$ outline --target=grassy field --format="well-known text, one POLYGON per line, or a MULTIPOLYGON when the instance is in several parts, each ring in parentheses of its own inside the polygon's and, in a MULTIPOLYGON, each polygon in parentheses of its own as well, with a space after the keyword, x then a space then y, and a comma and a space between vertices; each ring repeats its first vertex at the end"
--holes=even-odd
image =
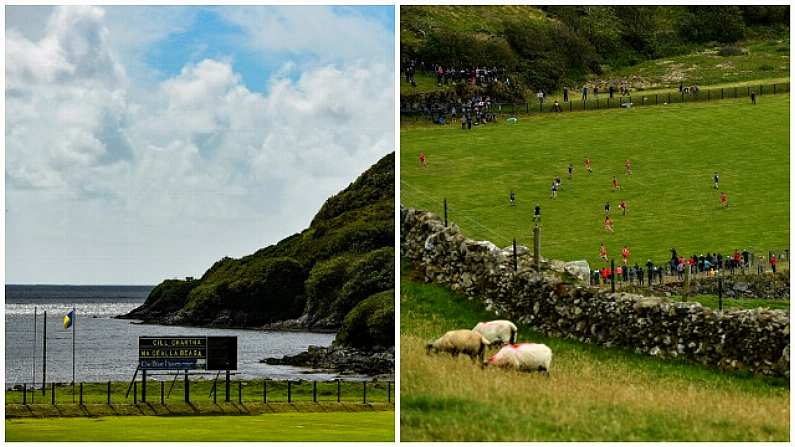
POLYGON ((190 442, 267 441, 299 441, 350 442, 354 441, 389 442, 394 440, 394 425, 395 413, 391 411, 361 413, 283 413, 252 416, 176 417, 110 417, 66 419, 51 418, 39 419, 18 419, 6 420, 5 441, 129 441, 190 442))
POLYGON ((519 326, 519 340, 547 343, 554 353, 550 377, 497 370, 481 370, 468 359, 426 355, 423 348, 429 340, 450 329, 473 327, 476 323, 493 317, 475 303, 440 286, 418 283, 404 274, 401 281, 401 441, 785 441, 789 440, 789 388, 787 380, 758 378, 745 374, 729 374, 697 365, 675 361, 664 361, 616 348, 609 349, 565 340, 548 338, 519 326))
POLYGON ((717 251, 725 254, 737 248, 754 251, 783 250, 789 243, 789 94, 762 97, 755 107, 745 99, 568 114, 548 114, 521 119, 515 126, 501 122, 464 131, 455 126, 409 126, 401 128, 401 204, 442 214, 444 197, 449 201, 449 220, 459 225, 470 238, 490 240, 500 246, 508 246, 514 236, 519 244, 531 246, 531 217, 534 204, 542 207, 542 256, 566 260, 585 259, 598 266, 599 242, 604 241, 611 257, 618 257, 624 244, 632 250, 631 262, 666 261, 671 247, 686 255, 717 251), (719 193, 712 189, 711 176, 716 170, 721 174, 720 190, 728 193, 730 206, 724 210, 719 203, 719 193), (603 203, 611 202, 615 233, 608 233, 603 227, 603 203), (550 199, 550 184, 555 175, 562 176, 562 188, 557 199, 550 199), (619 199, 625 199, 630 207, 625 217, 617 209, 619 199), (593 175, 588 176, 582 164, 587 156, 593 161, 593 175), (632 159, 633 176, 624 175, 624 159, 632 159), (618 192, 611 191, 611 177, 617 176, 623 189, 618 192), (423 150, 427 156, 428 168, 420 168, 417 156, 423 150), (517 191, 516 207, 510 207, 508 197, 511 190, 517 191), (567 179, 566 168, 570 162, 574 167, 574 180, 567 179))
MULTIPOLYGON (((790 300, 769 299, 739 298, 731 298, 723 297, 723 309, 750 309, 762 307, 773 309, 786 310, 790 309, 790 300)), ((714 309, 718 309, 718 297, 715 295, 693 295, 686 298, 679 296, 671 296, 670 298, 676 301, 699 302, 705 307, 714 309)))
MULTIPOLYGON (((394 400, 395 393, 394 386, 385 382, 367 382, 367 403, 387 403, 394 400)), ((258 403, 263 401, 264 384, 262 380, 241 381, 240 395, 243 403, 258 403)), ((85 383, 83 390, 83 404, 107 404, 107 383, 85 383)), ((213 382, 209 380, 191 380, 190 387, 191 402, 198 404, 202 403, 213 404, 213 398, 210 392, 213 382)), ((364 392, 362 382, 349 382, 343 381, 340 385, 340 401, 358 403, 363 402, 364 392)), ((290 383, 290 397, 292 402, 313 402, 313 383, 308 381, 290 383)), ((287 381, 267 380, 267 402, 288 402, 287 381)), ((164 403, 175 404, 184 402, 184 381, 178 379, 171 390, 172 383, 169 379, 164 382, 164 403)), ((132 404, 134 400, 133 391, 125 397, 129 383, 115 382, 111 384, 111 404, 132 404)), ((317 382, 317 402, 337 402, 337 382, 317 382)), ((74 400, 72 392, 72 385, 56 385, 56 404, 61 405, 79 401, 79 386, 75 387, 74 400)), ((48 386, 43 395, 40 389, 34 393, 28 390, 27 404, 50 404, 52 400, 51 388, 48 386)), ((147 402, 160 404, 161 382, 149 380, 147 387, 147 402)), ((23 392, 18 390, 6 390, 5 397, 5 404, 23 404, 23 392)), ((230 388, 230 400, 238 403, 238 381, 232 381, 230 388)), ((219 379, 217 402, 222 402, 226 398, 223 377, 219 379)), ((138 403, 142 398, 142 384, 138 382, 138 403)))

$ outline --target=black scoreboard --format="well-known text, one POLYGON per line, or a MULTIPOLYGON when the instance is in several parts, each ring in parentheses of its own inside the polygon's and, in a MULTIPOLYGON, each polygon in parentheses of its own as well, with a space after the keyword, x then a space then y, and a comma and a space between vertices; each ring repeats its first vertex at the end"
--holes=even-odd
POLYGON ((237 336, 139 336, 139 368, 145 370, 183 370, 187 369, 212 370, 237 370, 237 336))

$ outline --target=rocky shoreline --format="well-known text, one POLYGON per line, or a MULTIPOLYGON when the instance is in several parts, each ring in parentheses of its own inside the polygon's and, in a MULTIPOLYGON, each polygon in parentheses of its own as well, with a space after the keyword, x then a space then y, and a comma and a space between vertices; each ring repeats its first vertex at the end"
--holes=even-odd
POLYGON ((370 352, 334 346, 329 347, 309 346, 307 351, 291 356, 285 356, 281 358, 266 358, 259 362, 274 365, 285 365, 306 367, 314 369, 332 370, 342 374, 362 374, 371 376, 388 375, 394 375, 395 365, 394 347, 380 351, 370 352))

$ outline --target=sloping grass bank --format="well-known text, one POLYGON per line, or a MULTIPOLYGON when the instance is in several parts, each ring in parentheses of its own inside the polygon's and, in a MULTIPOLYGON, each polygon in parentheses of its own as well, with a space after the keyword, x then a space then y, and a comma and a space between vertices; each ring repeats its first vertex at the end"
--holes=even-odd
POLYGON ((427 356, 423 348, 429 340, 451 329, 473 327, 477 322, 495 318, 477 304, 440 286, 424 284, 410 277, 404 265, 401 287, 401 441, 785 441, 789 440, 789 388, 787 380, 756 377, 746 374, 731 374, 681 361, 664 361, 622 349, 601 347, 546 337, 520 326, 518 340, 546 343, 554 352, 550 377, 505 371, 480 369, 466 357, 427 356))

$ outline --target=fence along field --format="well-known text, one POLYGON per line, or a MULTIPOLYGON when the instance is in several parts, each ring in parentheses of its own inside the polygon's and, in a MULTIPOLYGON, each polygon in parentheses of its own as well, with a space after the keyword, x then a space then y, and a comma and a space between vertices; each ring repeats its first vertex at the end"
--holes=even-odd
POLYGON ((789 94, 761 97, 755 106, 746 98, 640 108, 596 111, 586 114, 548 113, 520 119, 515 126, 500 121, 467 131, 454 126, 427 126, 406 128, 401 131, 401 204, 443 214, 443 199, 448 199, 450 217, 472 237, 491 241, 502 247, 510 245, 514 237, 521 245, 532 246, 532 211, 537 203, 542 209, 542 256, 565 260, 587 259, 592 266, 599 266, 599 242, 604 241, 610 257, 620 259, 621 248, 626 244, 632 252, 629 262, 666 261, 672 247, 685 256, 717 251, 725 255, 737 249, 763 253, 789 245, 789 94), (603 229, 603 205, 608 200, 612 204, 615 234, 603 229), (712 174, 720 172, 720 190, 729 193, 729 208, 720 207, 719 192, 712 189, 712 174), (562 188, 556 199, 550 199, 550 183, 557 174, 562 177, 562 188), (620 198, 628 202, 627 216, 622 216, 616 208, 620 198), (587 156, 593 161, 593 174, 589 176, 582 164, 587 156), (622 191, 611 192, 611 177, 619 178, 622 191), (632 160, 633 176, 624 175, 625 159, 632 160), (416 156, 422 151, 427 155, 427 168, 421 167, 416 156), (568 163, 574 164, 574 179, 568 180, 566 170, 568 163), (516 207, 511 207, 508 198, 511 190, 516 191, 516 207))

